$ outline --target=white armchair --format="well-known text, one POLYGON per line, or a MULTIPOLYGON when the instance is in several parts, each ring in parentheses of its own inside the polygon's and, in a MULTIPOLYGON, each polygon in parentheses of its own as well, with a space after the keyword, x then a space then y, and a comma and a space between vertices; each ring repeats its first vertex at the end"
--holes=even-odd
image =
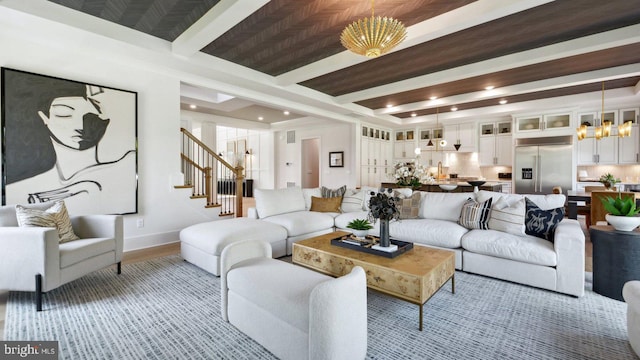
MULTIPOLYGON (((42 311, 42 294, 81 277, 87 274, 117 263, 117 273, 121 274, 121 262, 123 250, 123 224, 122 217, 117 215, 102 215, 70 216, 74 231, 81 239, 60 244, 57 229, 47 227, 19 227, 14 206, 1 206, 0 211, 0 248, 2 252, 0 264, 0 289, 5 290, 35 292, 37 310, 42 311)), ((43 209, 51 204, 35 204, 24 207, 43 209)))

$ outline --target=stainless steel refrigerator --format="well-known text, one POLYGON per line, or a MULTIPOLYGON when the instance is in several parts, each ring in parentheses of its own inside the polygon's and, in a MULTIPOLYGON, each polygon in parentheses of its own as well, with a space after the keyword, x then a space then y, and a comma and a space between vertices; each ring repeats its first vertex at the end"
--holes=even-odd
POLYGON ((572 136, 561 136, 557 137, 518 139, 516 143, 513 175, 515 179, 515 193, 524 194, 552 194, 554 186, 560 186, 565 195, 572 187, 572 171, 573 167, 572 144, 572 136))

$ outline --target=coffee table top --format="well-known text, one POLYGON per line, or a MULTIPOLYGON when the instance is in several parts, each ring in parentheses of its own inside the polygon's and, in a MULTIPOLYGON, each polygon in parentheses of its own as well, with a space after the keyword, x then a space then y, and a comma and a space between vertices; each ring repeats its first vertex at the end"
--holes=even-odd
POLYGON ((310 248, 344 258, 362 261, 379 266, 392 269, 396 271, 418 276, 424 276, 432 272, 434 268, 438 268, 443 263, 450 261, 454 256, 454 251, 436 249, 422 246, 416 246, 404 253, 394 258, 388 258, 381 256, 361 252, 337 246, 331 244, 331 240, 350 233, 342 231, 338 231, 296 242, 293 244, 294 248, 297 246, 310 248))

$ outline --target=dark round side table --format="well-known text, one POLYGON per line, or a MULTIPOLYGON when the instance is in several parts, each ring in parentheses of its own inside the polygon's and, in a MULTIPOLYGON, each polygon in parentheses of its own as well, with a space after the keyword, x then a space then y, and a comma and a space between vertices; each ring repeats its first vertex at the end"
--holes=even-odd
POLYGON ((591 241, 593 245, 593 291, 604 296, 621 301, 623 301, 622 292, 623 285, 628 281, 633 280, 640 280, 640 230, 636 229, 628 232, 624 231, 618 231, 610 226, 593 226, 589 227, 591 241))

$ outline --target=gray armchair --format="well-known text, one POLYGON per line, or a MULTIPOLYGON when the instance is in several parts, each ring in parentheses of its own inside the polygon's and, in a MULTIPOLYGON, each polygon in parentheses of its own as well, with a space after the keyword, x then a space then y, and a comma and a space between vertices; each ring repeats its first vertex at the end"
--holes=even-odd
MULTIPOLYGON (((0 265, 0 289, 5 290, 35 292, 37 310, 42 311, 42 294, 81 277, 87 274, 117 263, 117 273, 121 274, 121 262, 123 250, 123 224, 122 217, 118 215, 100 215, 70 216, 74 231, 81 239, 60 244, 57 230, 53 228, 39 227, 19 227, 14 206, 1 206, 0 211, 0 247, 2 251, 0 265)), ((24 206, 27 207, 43 209, 51 205, 44 203, 24 206)))

